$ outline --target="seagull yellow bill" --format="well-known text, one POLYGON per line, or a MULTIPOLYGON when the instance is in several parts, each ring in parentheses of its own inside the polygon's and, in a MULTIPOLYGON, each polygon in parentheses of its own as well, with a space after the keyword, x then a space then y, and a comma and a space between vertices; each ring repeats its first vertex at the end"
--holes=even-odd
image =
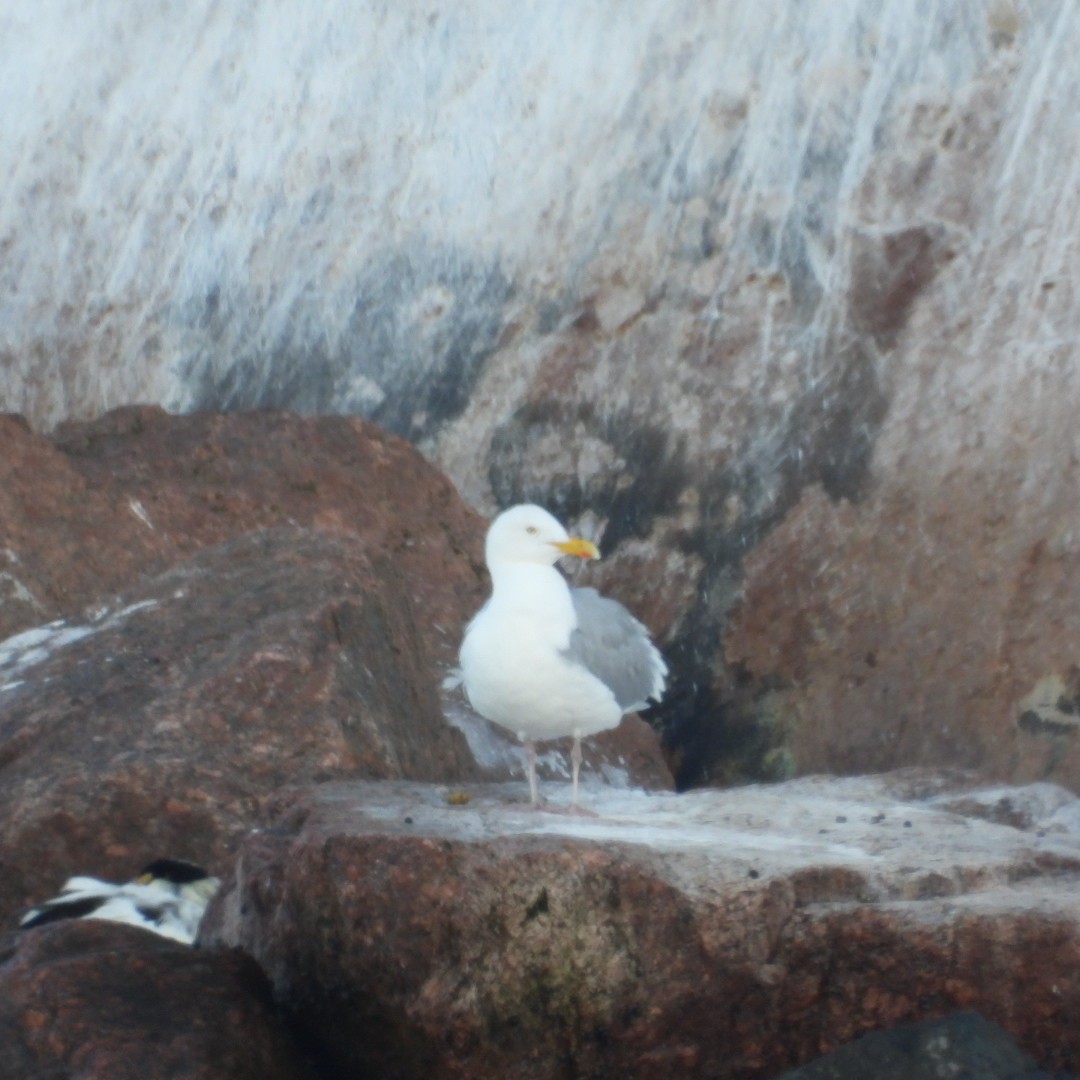
POLYGON ((552 541, 553 545, 565 554, 593 560, 597 560, 601 557, 598 549, 594 543, 579 537, 570 537, 565 540, 559 541, 552 541))

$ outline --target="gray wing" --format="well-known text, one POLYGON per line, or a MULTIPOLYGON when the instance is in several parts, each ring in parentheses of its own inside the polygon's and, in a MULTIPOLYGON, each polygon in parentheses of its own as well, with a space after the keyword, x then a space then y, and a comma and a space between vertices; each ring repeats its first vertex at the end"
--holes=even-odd
POLYGON ((602 596, 593 588, 572 588, 571 593, 578 623, 565 654, 570 660, 583 666, 609 687, 624 712, 647 708, 649 698, 659 700, 664 691, 667 666, 658 650, 650 642, 646 628, 616 601, 602 596))

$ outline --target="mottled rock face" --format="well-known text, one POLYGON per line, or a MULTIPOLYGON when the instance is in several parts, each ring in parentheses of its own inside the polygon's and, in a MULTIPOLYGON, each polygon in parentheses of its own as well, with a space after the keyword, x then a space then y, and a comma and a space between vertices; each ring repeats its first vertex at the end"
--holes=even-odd
POLYGON ((122 602, 83 624, 56 624, 55 636, 79 637, 60 647, 46 636, 29 644, 46 658, 9 677, 0 714, 0 845, 7 869, 0 884, 0 909, 8 919, 14 908, 49 895, 68 874, 91 872, 122 880, 159 853, 186 857, 208 867, 224 866, 238 838, 251 826, 261 800, 285 784, 356 775, 465 780, 479 775, 463 738, 443 721, 434 681, 408 606, 399 603, 406 586, 385 567, 376 573, 360 539, 308 530, 283 529, 255 532, 201 553, 125 595, 122 602))
POLYGON ((207 953, 169 942, 141 930, 107 923, 82 921, 48 927, 5 938, 0 959, 0 1074, 7 1080, 40 1080, 45 1077, 77 1077, 89 1080, 160 1080, 181 1076, 197 1080, 311 1080, 314 1076, 279 1023, 263 976, 251 959, 234 952, 207 953))
MULTIPOLYGON (((43 427, 135 399, 179 409, 277 407, 362 414, 415 441, 484 513, 525 498, 543 503, 613 556, 594 577, 649 622, 671 656, 675 686, 658 716, 683 784, 946 761, 1014 780, 1040 776, 1080 785, 1076 614, 1067 599, 1080 557, 1080 454, 1074 404, 1080 395, 1080 317, 1072 268, 1080 263, 1080 185, 1076 185, 1079 13, 1072 5, 993 3, 931 6, 893 2, 642 0, 629 24, 616 0, 589 6, 554 0, 540 17, 431 12, 328 0, 324 21, 274 7, 243 13, 202 0, 132 22, 122 4, 100 0, 77 11, 44 11, 19 30, 0 153, 11 196, 0 210, 0 402, 43 427)), ((0 589, 22 608, 35 601, 0 577, 0 589)))
POLYGON ((1065 507, 1051 508, 1035 527, 1031 518, 1002 517, 996 499, 1019 496, 1024 480, 1001 477, 996 493, 954 474, 920 496, 921 502, 894 490, 874 495, 864 513, 850 506, 832 504, 820 491, 810 493, 744 563, 743 591, 724 638, 726 658, 739 666, 748 685, 771 685, 770 703, 786 729, 783 738, 798 769, 848 771, 884 769, 896 761, 939 761, 1025 780, 1054 778, 1075 788, 1080 782, 1080 671, 1073 643, 1080 639, 1080 617, 1070 584, 1080 578, 1080 549, 1074 550, 1065 507))
POLYGON ((460 619, 482 600, 482 520, 461 502, 450 483, 404 441, 366 423, 342 417, 304 418, 284 413, 167 415, 158 408, 120 408, 91 424, 66 424, 52 440, 36 436, 18 418, 0 418, 0 557, 8 561, 1 576, 0 637, 84 608, 203 549, 259 528, 293 525, 356 536, 375 560, 402 575, 421 635, 436 662, 447 663, 456 655, 460 619))
POLYGON ((1063 791, 1013 794, 1036 818, 1025 831, 941 810, 952 794, 939 779, 904 776, 886 780, 807 780, 769 787, 676 796, 610 793, 594 803, 601 817, 583 820, 533 812, 508 801, 504 788, 479 789, 468 804, 450 806, 435 789, 405 784, 331 784, 281 798, 265 830, 251 836, 203 925, 203 942, 238 944, 260 960, 289 1018, 327 1076, 554 1078, 569 1075, 658 1077, 768 1077, 877 1028, 972 1008, 1001 1024, 1046 1067, 1075 1067, 1080 1058, 1075 1022, 1080 935, 1074 900, 1080 866, 1077 800, 1063 791))

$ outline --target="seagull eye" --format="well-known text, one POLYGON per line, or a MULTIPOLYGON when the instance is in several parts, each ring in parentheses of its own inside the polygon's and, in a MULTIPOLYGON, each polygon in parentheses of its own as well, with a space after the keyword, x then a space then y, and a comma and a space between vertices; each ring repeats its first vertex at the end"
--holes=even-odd
POLYGON ((535 535, 538 531, 537 527, 533 526, 528 526, 525 531, 529 534, 535 535))

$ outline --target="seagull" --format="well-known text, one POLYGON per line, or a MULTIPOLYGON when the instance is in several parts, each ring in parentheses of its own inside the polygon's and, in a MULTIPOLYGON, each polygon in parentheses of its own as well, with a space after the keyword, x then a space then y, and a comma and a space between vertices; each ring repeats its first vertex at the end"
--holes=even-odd
POLYGON ((68 879, 57 896, 30 910, 20 920, 19 928, 25 930, 63 920, 83 918, 99 919, 139 926, 165 937, 187 944, 193 944, 203 913, 221 881, 194 864, 183 860, 161 858, 145 866, 136 878, 124 884, 115 884, 84 875, 68 879))
POLYGON ((554 564, 565 555, 597 560, 599 551, 591 541, 570 535, 552 515, 539 506, 524 503, 502 512, 489 527, 484 551, 492 582, 491 595, 466 628, 460 652, 461 675, 470 703, 480 715, 517 735, 524 745, 532 804, 539 807, 535 742, 572 735, 572 809, 580 811, 578 793, 582 738, 617 726, 625 713, 639 710, 662 698, 668 667, 643 626, 624 606, 590 588, 571 588, 554 564))

